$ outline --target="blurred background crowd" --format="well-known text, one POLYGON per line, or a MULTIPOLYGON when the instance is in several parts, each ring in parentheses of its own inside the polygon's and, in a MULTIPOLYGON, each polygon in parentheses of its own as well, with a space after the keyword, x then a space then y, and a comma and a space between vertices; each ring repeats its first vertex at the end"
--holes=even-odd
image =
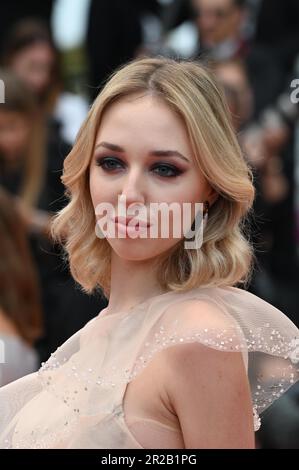
MULTIPOLYGON (((118 66, 135 57, 159 55, 203 60, 212 67, 225 92, 236 131, 245 156, 253 170, 257 192, 251 226, 251 239, 255 247, 256 261, 254 273, 248 289, 281 309, 299 327, 299 42, 299 0, 42 0, 2 0, 0 20, 0 79, 5 83, 5 103, 0 103, 0 338, 5 346, 5 363, 0 365, 0 386, 37 369, 55 349, 106 306, 108 302, 100 292, 91 297, 84 294, 72 279, 60 248, 51 241, 49 230, 51 216, 65 204, 64 189, 60 180, 64 159, 71 147, 92 102, 109 76, 118 66)), ((299 447, 299 388, 294 386, 265 413, 262 429, 257 435, 257 446, 269 448, 299 447)))

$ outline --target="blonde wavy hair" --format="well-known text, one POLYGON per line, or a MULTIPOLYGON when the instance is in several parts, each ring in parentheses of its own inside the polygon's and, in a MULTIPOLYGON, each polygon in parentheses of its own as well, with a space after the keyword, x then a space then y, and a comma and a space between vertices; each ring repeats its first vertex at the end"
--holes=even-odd
POLYGON ((158 281, 164 290, 187 290, 198 286, 243 284, 249 280, 253 257, 253 249, 245 237, 246 222, 253 203, 254 193, 251 170, 245 161, 234 132, 224 94, 211 73, 205 66, 198 62, 186 60, 156 57, 136 59, 123 66, 112 75, 94 102, 88 115, 80 130, 73 148, 65 160, 62 179, 70 202, 55 217, 52 226, 52 233, 55 239, 65 244, 73 277, 88 293, 100 287, 108 297, 110 286, 111 248, 106 239, 98 239, 95 233, 95 215, 89 188, 89 167, 94 148, 96 136, 104 111, 115 101, 137 92, 144 93, 161 98, 183 119, 197 164, 209 183, 219 196, 210 209, 208 222, 204 232, 203 244, 199 250, 185 250, 183 239, 158 258, 158 281))

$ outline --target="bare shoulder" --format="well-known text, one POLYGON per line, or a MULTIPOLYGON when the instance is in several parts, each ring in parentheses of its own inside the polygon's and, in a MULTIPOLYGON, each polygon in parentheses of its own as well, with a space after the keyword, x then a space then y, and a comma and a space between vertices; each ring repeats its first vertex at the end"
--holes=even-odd
POLYGON ((167 320, 175 318, 179 319, 181 324, 188 326, 196 325, 198 327, 216 329, 224 329, 232 326, 233 322, 232 318, 223 309, 223 308, 211 299, 189 298, 180 300, 174 304, 172 304, 166 308, 164 315, 167 320))
MULTIPOLYGON (((167 393, 169 400, 169 404, 179 419, 186 448, 254 448, 254 442, 252 406, 249 384, 241 352, 231 352, 218 350, 195 341, 175 345, 164 350, 163 361, 167 376, 167 393)), ((200 308, 200 322, 221 329, 225 326, 226 318, 219 313, 217 308, 203 302, 188 302, 174 308, 184 308, 182 313, 189 321, 194 322, 194 315, 198 315, 198 308, 200 308)))

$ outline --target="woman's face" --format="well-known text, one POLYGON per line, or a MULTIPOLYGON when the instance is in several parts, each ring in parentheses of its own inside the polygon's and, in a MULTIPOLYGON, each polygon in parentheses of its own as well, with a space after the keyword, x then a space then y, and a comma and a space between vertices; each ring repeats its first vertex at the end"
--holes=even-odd
POLYGON ((11 68, 16 74, 32 91, 36 96, 42 96, 47 90, 52 80, 51 75, 53 70, 55 59, 54 51, 52 49, 50 45, 45 42, 41 42, 29 46, 23 49, 16 54, 11 61, 10 66, 11 68))
MULTIPOLYGON (((212 190, 196 165, 185 127, 179 116, 166 104, 160 99, 146 95, 132 95, 114 103, 105 111, 97 134, 94 153, 90 165, 90 192, 94 208, 108 202, 115 210, 115 217, 119 215, 118 195, 125 199, 125 208, 133 209, 128 216, 136 216, 135 220, 144 220, 148 223, 155 219, 158 229, 158 236, 151 236, 149 227, 127 228, 128 219, 123 221, 124 225, 112 219, 113 225, 116 229, 116 235, 120 233, 121 237, 106 237, 113 250, 119 257, 129 260, 148 260, 165 252, 179 242, 184 233, 175 238, 171 229, 169 237, 161 237, 162 216, 152 220, 154 203, 178 204, 181 209, 183 203, 196 203, 209 200, 212 190), (137 230, 138 235, 132 236, 132 232, 137 230)), ((170 228, 174 218, 170 212, 169 220, 170 228)))

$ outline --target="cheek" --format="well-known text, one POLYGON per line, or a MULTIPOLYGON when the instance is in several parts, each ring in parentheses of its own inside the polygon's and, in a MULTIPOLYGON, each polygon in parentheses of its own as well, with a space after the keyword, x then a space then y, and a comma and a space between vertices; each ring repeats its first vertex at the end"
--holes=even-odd
POLYGON ((89 179, 89 183, 90 193, 93 205, 95 208, 100 201, 99 202, 101 192, 100 190, 100 186, 96 177, 95 172, 91 170, 90 173, 89 179))
MULTIPOLYGON (((185 181, 182 187, 178 188, 175 201, 181 206, 181 215, 180 219, 172 214, 171 217, 171 222, 176 228, 178 223, 180 223, 181 230, 185 230, 190 228, 197 211, 199 210, 199 206, 196 206, 195 204, 204 202, 207 186, 205 181, 194 172, 193 175, 185 181)), ((181 236, 183 237, 185 233, 181 232, 181 236)), ((177 227, 175 230, 179 230, 177 227)))
POLYGON ((98 172, 98 168, 90 169, 89 183, 91 199, 95 208, 99 203, 106 202, 112 202, 114 198, 113 199, 114 191, 114 187, 112 183, 106 181, 99 176, 98 172))
POLYGON ((202 198, 205 191, 206 185, 205 181, 198 177, 195 172, 183 180, 181 184, 175 187, 174 191, 172 191, 171 197, 168 202, 172 202, 171 201, 180 203, 180 204, 189 202, 193 203, 196 202, 202 202, 202 198))

